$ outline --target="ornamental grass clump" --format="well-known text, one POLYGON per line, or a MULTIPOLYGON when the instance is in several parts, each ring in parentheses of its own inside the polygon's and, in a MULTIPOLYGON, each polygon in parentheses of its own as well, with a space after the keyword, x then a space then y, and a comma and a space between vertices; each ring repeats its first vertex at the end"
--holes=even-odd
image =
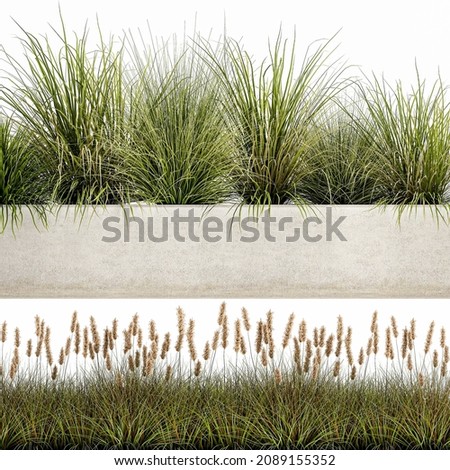
POLYGON ((125 106, 122 81, 122 50, 115 51, 112 38, 107 44, 100 35, 100 43, 94 51, 88 51, 88 30, 86 26, 81 36, 75 35, 73 42, 69 39, 64 23, 61 18, 61 30, 52 29, 56 38, 38 37, 21 28, 22 36, 20 40, 25 58, 21 62, 3 49, 3 58, 6 68, 5 84, 1 89, 1 101, 10 110, 17 125, 26 130, 31 153, 37 156, 41 168, 52 189, 51 200, 57 204, 74 204, 79 205, 115 203, 122 201, 123 183, 118 154, 113 143, 122 130, 125 106), (59 50, 51 46, 53 38, 61 44, 59 50))
POLYGON ((340 110, 323 116, 320 121, 316 123, 315 130, 317 139, 310 151, 308 162, 309 171, 302 182, 300 191, 305 200, 313 204, 373 204, 380 200, 382 196, 381 187, 378 182, 379 177, 375 167, 376 159, 371 145, 362 131, 346 116, 340 110))
POLYGON ((395 86, 390 86, 384 78, 379 79, 375 76, 365 84, 359 85, 360 101, 355 105, 360 109, 352 117, 354 123, 365 138, 373 153, 372 160, 381 197, 379 203, 397 205, 399 213, 412 210, 417 205, 429 205, 439 213, 439 204, 448 215, 450 199, 450 110, 447 98, 447 89, 439 78, 429 89, 417 73, 417 82, 408 92, 399 81, 395 86))
POLYGON ((22 207, 28 207, 33 220, 38 219, 45 225, 46 219, 45 208, 49 201, 51 189, 47 182, 37 154, 32 147, 24 129, 16 126, 10 118, 0 118, 0 234, 4 231, 9 222, 13 230, 21 224, 23 217, 22 207))
POLYGON ((126 40, 128 54, 131 60, 128 87, 131 91, 129 99, 129 113, 122 150, 122 156, 130 184, 129 198, 135 201, 160 204, 215 204, 230 200, 232 196, 229 174, 233 171, 233 153, 232 138, 225 127, 224 113, 219 105, 217 80, 201 59, 200 52, 186 40, 180 45, 173 41, 173 50, 169 49, 170 41, 162 44, 152 38, 148 46, 141 37, 142 45, 130 33, 126 40))
POLYGON ((304 202, 301 191, 301 184, 308 171, 307 157, 317 138, 312 126, 314 120, 324 111, 341 89, 345 86, 341 76, 345 68, 336 61, 328 63, 334 51, 328 50, 332 40, 323 43, 310 53, 309 47, 299 71, 295 65, 295 39, 290 49, 280 32, 274 46, 270 48, 269 58, 257 65, 246 50, 236 40, 226 37, 221 50, 213 50, 207 41, 200 42, 205 59, 221 84, 221 101, 227 117, 228 125, 234 136, 236 169, 233 174, 233 191, 243 203, 259 206, 304 202))

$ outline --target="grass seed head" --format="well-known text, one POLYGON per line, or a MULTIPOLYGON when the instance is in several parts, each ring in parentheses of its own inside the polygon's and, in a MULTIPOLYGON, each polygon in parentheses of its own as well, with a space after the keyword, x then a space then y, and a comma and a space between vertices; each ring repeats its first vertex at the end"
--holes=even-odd
POLYGON ((432 321, 429 328, 427 335, 425 344, 424 349, 426 355, 429 351, 432 343, 432 339, 434 328, 435 323, 432 321))
POLYGON ((20 332, 19 328, 15 328, 15 336, 14 343, 15 347, 19 348, 20 346, 20 332))
POLYGON ((392 331, 394 338, 397 338, 399 333, 398 332, 398 328, 396 320, 394 316, 391 316, 391 323, 392 331))
POLYGON ((204 348, 203 354, 202 356, 205 362, 206 361, 210 358, 210 353, 211 349, 210 346, 209 341, 206 341, 204 348))
POLYGON ((303 318, 299 326, 299 340, 301 343, 306 341, 307 333, 307 325, 305 320, 303 318))
POLYGON ((290 339, 293 326, 295 317, 294 313, 292 313, 289 317, 288 321, 286 325, 283 337, 282 346, 284 350, 288 345, 290 339))
POLYGON ((1 333, 1 338, 0 338, 2 343, 5 343, 7 338, 7 323, 5 320, 2 324, 1 333))
POLYGON ((70 330, 71 333, 73 334, 75 330, 75 326, 77 322, 77 311, 74 311, 72 315, 70 330))
POLYGON ((274 372, 275 380, 275 381, 277 385, 281 384, 282 380, 282 374, 279 368, 276 368, 274 372))
POLYGON ((27 348, 26 353, 27 357, 29 357, 30 359, 32 352, 32 341, 30 338, 27 342, 27 348))
POLYGON ((334 335, 332 334, 330 334, 326 342, 325 349, 325 356, 328 357, 330 356, 333 350, 334 335))
POLYGON ((248 312, 246 308, 244 307, 243 306, 241 311, 242 315, 242 318, 244 327, 247 332, 250 330, 251 326, 250 324, 248 312))

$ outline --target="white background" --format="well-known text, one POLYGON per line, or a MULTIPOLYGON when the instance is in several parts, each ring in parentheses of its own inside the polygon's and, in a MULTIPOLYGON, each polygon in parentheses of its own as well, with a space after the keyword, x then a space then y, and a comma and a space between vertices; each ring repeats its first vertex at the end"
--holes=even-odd
MULTIPOLYGON (((86 20, 94 31, 97 14, 105 36, 110 33, 120 35, 123 30, 146 29, 147 20, 153 34, 167 38, 174 33, 182 35, 185 27, 188 33, 192 31, 196 19, 198 30, 206 35, 212 32, 217 39, 223 32, 225 17, 228 35, 236 39, 242 39, 248 50, 258 58, 266 56, 268 38, 274 40, 281 25, 285 37, 291 36, 295 27, 297 33, 299 59, 303 57, 307 45, 320 38, 329 38, 340 30, 335 43, 340 43, 339 52, 352 65, 361 66, 364 73, 369 74, 374 71, 378 74, 384 73, 390 82, 399 79, 406 84, 415 81, 414 64, 417 60, 422 77, 434 82, 439 68, 444 82, 450 83, 450 61, 447 56, 450 45, 450 30, 448 23, 450 16, 450 2, 446 0, 379 0, 375 1, 355 0, 250 0, 157 0, 59 0, 65 22, 69 30, 74 30, 80 33, 86 20)), ((15 0, 2 3, 0 14, 0 42, 12 55, 20 56, 20 48, 14 37, 20 32, 11 17, 29 31, 37 34, 50 32, 49 24, 58 26, 58 0, 15 0)))

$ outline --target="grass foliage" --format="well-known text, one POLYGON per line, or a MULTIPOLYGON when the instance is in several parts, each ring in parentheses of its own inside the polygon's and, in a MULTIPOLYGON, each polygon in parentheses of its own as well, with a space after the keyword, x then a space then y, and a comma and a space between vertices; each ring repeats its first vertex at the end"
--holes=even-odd
POLYGON ((127 143, 123 149, 123 158, 126 172, 130 181, 130 199, 159 204, 214 204, 229 200, 231 196, 229 177, 233 167, 231 137, 226 131, 222 110, 217 104, 217 84, 198 56, 198 51, 192 51, 186 40, 178 47, 175 41, 173 53, 169 49, 170 43, 161 44, 153 39, 147 47, 142 39, 144 52, 139 51, 138 42, 130 34, 128 39, 133 74, 130 118, 126 126, 127 143))
POLYGON ((118 321, 114 320, 101 334, 92 316, 87 327, 79 323, 76 311, 72 318, 70 331, 57 356, 53 355, 50 327, 38 316, 35 320, 35 336, 23 344, 19 329, 15 330, 8 342, 8 325, 4 322, 0 331, 1 354, 0 449, 428 449, 450 449, 450 414, 448 365, 450 357, 445 328, 441 329, 436 342, 435 324, 431 321, 423 346, 418 344, 415 319, 401 330, 393 316, 387 328, 382 330, 376 311, 372 318, 367 344, 355 344, 352 329, 339 316, 335 330, 310 326, 303 320, 296 325, 294 313, 289 317, 279 345, 272 311, 263 319, 251 324, 245 307, 232 328, 226 305, 222 303, 217 320, 217 327, 200 351, 195 336, 195 320, 186 321, 182 308, 177 309, 178 331, 173 340, 170 333, 159 332, 153 319, 144 329, 136 313, 120 340, 118 321))
POLYGON ((356 80, 345 76, 349 68, 336 56, 335 37, 309 46, 300 65, 295 37, 291 45, 280 32, 264 60, 256 61, 241 43, 227 36, 217 43, 194 32, 193 37, 164 42, 127 32, 122 38, 105 40, 98 25, 98 46, 92 47, 87 25, 80 35, 69 37, 61 14, 60 29, 52 28, 53 37, 37 36, 20 27, 23 58, 18 58, 2 49, 1 115, 10 116, 9 136, 1 139, 26 142, 19 158, 26 169, 23 179, 3 178, 2 227, 11 219, 16 227, 21 218, 19 206, 43 201, 55 207, 74 203, 81 213, 86 205, 125 204, 140 202, 155 204, 248 204, 257 209, 276 204, 296 204, 302 209, 315 204, 396 204, 399 215, 426 206, 447 222, 450 212, 450 112, 446 87, 439 78, 429 89, 417 73, 417 84, 407 92, 399 81, 394 87, 383 78, 356 80), (34 173, 34 185, 23 184, 34 173))

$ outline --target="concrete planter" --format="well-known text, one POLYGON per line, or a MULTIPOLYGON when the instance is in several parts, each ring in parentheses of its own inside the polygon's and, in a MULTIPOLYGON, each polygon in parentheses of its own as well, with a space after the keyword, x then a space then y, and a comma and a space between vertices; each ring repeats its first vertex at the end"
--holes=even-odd
POLYGON ((383 212, 370 206, 318 206, 315 213, 304 217, 295 206, 272 206, 269 217, 253 219, 248 207, 243 208, 240 221, 233 215, 234 207, 223 205, 213 207, 207 212, 203 206, 144 206, 133 210, 133 218, 127 219, 122 208, 113 205, 95 212, 90 207, 81 224, 74 222, 74 207, 63 209, 57 219, 52 217, 48 230, 37 231, 30 216, 25 213, 24 223, 14 236, 9 230, 0 236, 0 297, 145 297, 152 298, 213 297, 218 298, 263 297, 286 298, 322 297, 450 297, 450 228, 443 223, 438 227, 428 211, 425 216, 420 209, 416 216, 403 217, 399 227, 394 207, 389 207, 383 212))

